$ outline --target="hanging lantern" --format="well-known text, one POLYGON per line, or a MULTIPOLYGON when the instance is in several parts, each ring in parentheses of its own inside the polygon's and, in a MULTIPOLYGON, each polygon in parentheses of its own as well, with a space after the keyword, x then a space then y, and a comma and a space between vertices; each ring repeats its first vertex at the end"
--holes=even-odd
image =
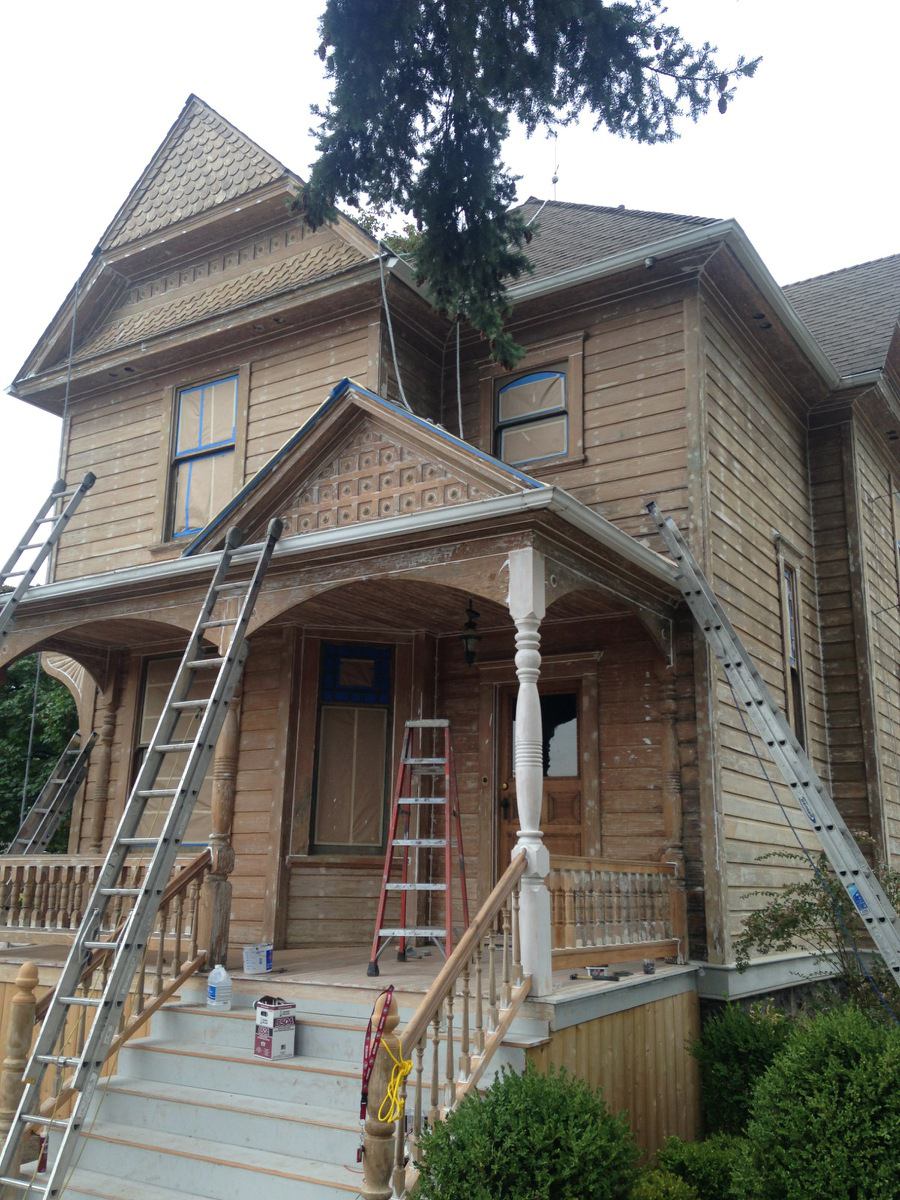
POLYGON ((473 665, 481 638, 481 634, 477 632, 476 620, 481 615, 474 608, 470 597, 466 610, 467 619, 465 623, 460 638, 463 643, 465 661, 468 666, 473 665))

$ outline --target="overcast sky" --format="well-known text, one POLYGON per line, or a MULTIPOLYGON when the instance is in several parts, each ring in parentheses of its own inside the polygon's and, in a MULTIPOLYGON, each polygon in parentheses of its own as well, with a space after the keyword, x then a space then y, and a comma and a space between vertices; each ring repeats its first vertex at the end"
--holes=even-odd
MULTIPOLYGON (((96 243, 192 91, 300 175, 314 158, 309 104, 326 96, 315 50, 321 0, 248 4, 157 0, 152 5, 44 0, 29 6, 7 2, 0 10, 0 35, 5 52, 0 88, 4 123, 0 195, 7 241, 0 347, 0 388, 10 383, 88 260, 96 243)), ((669 0, 670 17, 693 39, 717 43, 725 63, 740 53, 764 59, 755 79, 743 82, 726 116, 713 112, 671 146, 640 147, 591 131, 589 124, 510 143, 509 163, 521 176, 519 195, 553 196, 551 177, 558 161, 556 199, 738 219, 777 280, 782 284, 898 252, 896 142, 900 5, 897 0, 867 0, 855 7, 811 0, 669 0)), ((56 476, 58 421, 0 394, 0 561, 6 557, 56 476)))

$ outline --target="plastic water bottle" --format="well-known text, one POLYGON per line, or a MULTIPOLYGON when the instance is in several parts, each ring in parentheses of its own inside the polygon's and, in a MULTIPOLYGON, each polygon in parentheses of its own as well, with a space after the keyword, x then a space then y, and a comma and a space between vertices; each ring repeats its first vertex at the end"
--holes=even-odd
POLYGON ((219 1011, 229 1011, 232 1006, 232 981, 223 965, 216 965, 208 977, 207 1000, 207 1008, 219 1011))

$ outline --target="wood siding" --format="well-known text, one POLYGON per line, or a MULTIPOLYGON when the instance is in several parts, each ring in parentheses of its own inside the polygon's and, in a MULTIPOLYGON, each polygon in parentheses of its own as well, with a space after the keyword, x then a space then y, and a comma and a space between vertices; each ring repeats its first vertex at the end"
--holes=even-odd
POLYGON ((694 990, 689 991, 555 1031, 546 1045, 527 1051, 527 1058, 544 1072, 553 1064, 585 1079, 592 1088, 600 1087, 604 1101, 613 1113, 624 1111, 640 1147, 648 1156, 655 1152, 667 1137, 674 1135, 693 1142, 701 1133, 699 1070, 687 1047, 700 1033, 699 1001, 694 990))

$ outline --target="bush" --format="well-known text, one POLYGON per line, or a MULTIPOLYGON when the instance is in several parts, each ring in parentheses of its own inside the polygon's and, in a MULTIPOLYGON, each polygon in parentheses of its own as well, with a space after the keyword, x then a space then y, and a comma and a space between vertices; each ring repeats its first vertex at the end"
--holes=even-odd
POLYGON ((784 1015, 769 1002, 760 1002, 751 1006, 749 1010, 730 1005, 705 1021, 700 1036, 689 1048, 701 1067, 701 1101, 707 1132, 741 1135, 747 1122, 752 1094, 757 1082, 789 1039, 792 1026, 784 1015))
POLYGON ((676 1137, 669 1137, 657 1155, 657 1165, 664 1171, 675 1175, 691 1186, 702 1200, 738 1200, 739 1194, 736 1189, 735 1174, 737 1161, 742 1154, 744 1144, 741 1138, 720 1134, 698 1143, 687 1143, 676 1137))
POLYGON ((422 1200, 543 1200, 627 1200, 636 1175, 637 1149, 624 1117, 610 1115, 598 1092, 594 1094, 583 1080, 567 1076, 564 1071, 540 1074, 530 1062, 521 1076, 506 1070, 484 1094, 470 1094, 443 1122, 439 1122, 422 1136, 420 1176, 412 1195, 422 1200))
POLYGON ((900 1194, 900 1027, 871 1021, 858 1008, 848 1005, 801 1023, 757 1087, 747 1131, 746 1154, 739 1170, 741 1200, 808 1200, 813 1196, 832 1200, 895 1200, 900 1194))
POLYGON ((702 1200, 695 1188, 676 1175, 664 1170, 651 1170, 640 1178, 631 1193, 631 1200, 702 1200))

